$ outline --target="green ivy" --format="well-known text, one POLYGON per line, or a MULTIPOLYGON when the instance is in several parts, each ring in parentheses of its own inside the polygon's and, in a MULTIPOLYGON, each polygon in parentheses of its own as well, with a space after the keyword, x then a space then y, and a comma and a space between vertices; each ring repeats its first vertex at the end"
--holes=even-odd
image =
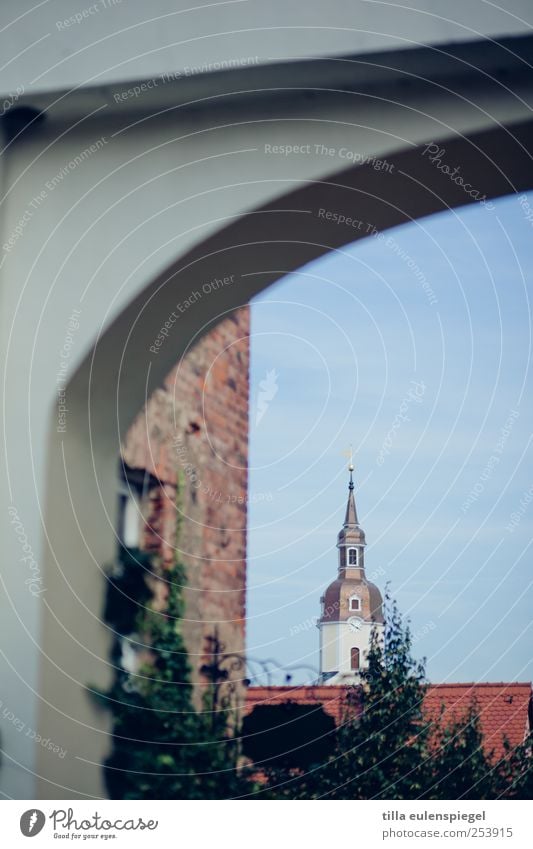
POLYGON ((136 550, 122 550, 118 575, 110 578, 107 618, 118 634, 114 658, 119 660, 121 636, 126 636, 132 644, 149 654, 149 659, 135 672, 125 671, 118 663, 115 679, 110 691, 100 693, 100 699, 113 713, 113 749, 105 765, 106 782, 111 798, 136 799, 211 799, 232 798, 246 793, 249 785, 237 768, 239 754, 237 741, 228 728, 236 722, 229 699, 214 698, 214 684, 206 687, 202 711, 194 706, 190 663, 182 631, 185 608, 183 591, 187 578, 186 568, 179 561, 158 575, 167 583, 168 595, 164 612, 156 610, 147 585, 148 576, 154 574, 154 565, 147 554, 136 550), (133 603, 138 611, 133 620, 127 613, 133 603))

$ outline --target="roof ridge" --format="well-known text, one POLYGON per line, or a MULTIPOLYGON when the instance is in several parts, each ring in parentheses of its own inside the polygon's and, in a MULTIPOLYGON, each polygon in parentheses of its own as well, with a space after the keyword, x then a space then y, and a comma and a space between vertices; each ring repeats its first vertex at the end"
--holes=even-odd
MULTIPOLYGON (((515 682, 508 682, 500 681, 498 682, 461 682, 435 683, 431 682, 426 685, 430 688, 469 688, 474 687, 478 688, 485 687, 533 687, 533 682, 529 681, 515 682)), ((295 684, 293 685, 257 685, 248 687, 249 691, 262 689, 291 691, 303 689, 326 689, 327 691, 340 689, 344 689, 348 686, 340 684, 335 685, 319 684, 303 684, 299 685, 295 684)))
POLYGON ((528 681, 520 682, 461 682, 439 683, 430 683, 427 685, 431 688, 459 688, 474 687, 478 688, 485 687, 527 687, 532 688, 532 682, 528 681))

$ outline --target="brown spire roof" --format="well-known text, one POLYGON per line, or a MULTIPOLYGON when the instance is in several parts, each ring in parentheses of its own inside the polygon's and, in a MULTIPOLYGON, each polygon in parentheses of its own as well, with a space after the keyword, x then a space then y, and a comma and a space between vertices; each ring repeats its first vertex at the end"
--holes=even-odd
POLYGON ((359 525, 356 508, 354 494, 353 470, 350 466, 350 472, 349 491, 345 517, 343 528, 338 535, 338 542, 342 543, 365 544, 365 536, 364 532, 359 525))
POLYGON ((355 527, 358 526, 358 521, 354 496, 354 486, 353 482, 352 471, 350 470, 349 492, 344 525, 345 526, 355 527))

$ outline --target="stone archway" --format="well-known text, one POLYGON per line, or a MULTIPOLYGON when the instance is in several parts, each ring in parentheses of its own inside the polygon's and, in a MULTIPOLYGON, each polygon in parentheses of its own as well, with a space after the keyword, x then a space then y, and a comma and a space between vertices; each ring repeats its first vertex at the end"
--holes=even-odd
MULTIPOLYGON (((368 169, 343 174, 339 179, 306 186, 271 206, 279 210, 273 216, 268 208, 245 217, 215 237, 156 281, 135 301, 102 338, 69 387, 70 405, 82 416, 63 445, 65 466, 58 459, 54 467, 60 478, 53 483, 54 491, 64 491, 64 469, 80 468, 80 432, 90 447, 84 474, 79 475, 80 490, 75 493, 75 481, 70 481, 68 493, 84 521, 83 538, 104 541, 102 526, 108 526, 112 508, 113 479, 109 479, 110 453, 116 449, 117 421, 108 422, 101 412, 117 404, 121 423, 128 424, 137 403, 143 398, 144 384, 137 385, 137 402, 134 388, 139 372, 155 383, 159 379, 161 363, 155 365, 150 346, 175 300, 176 281, 187 280, 191 291, 212 285, 222 264, 241 284, 218 289, 217 297, 198 302, 196 311, 190 310, 190 324, 180 326, 183 341, 193 339, 217 321, 220 316, 288 271, 300 267, 325 251, 335 249, 354 235, 334 222, 326 227, 321 219, 282 209, 334 209, 339 216, 353 216, 353 198, 364 199, 365 219, 380 232, 396 224, 464 203, 464 192, 417 151, 394 158, 396 176, 368 169), (96 399, 94 413, 87 419, 85 409, 87 398, 96 399), (87 508, 88 487, 94 490, 94 514, 87 508), (101 397, 104 374, 111 389, 109 397, 101 397), (267 223, 269 240, 257 239, 267 223), (113 351, 120 352, 113 372, 113 351), (81 402, 78 411, 71 398, 81 402)), ((531 126, 520 130, 520 143, 498 130, 472 140, 448 143, 447 151, 451 161, 468 162, 466 167, 473 185, 490 197, 507 192, 514 173, 516 187, 526 172, 518 155, 522 144, 532 145, 531 126)), ((109 560, 110 552, 104 549, 97 558, 93 544, 87 552, 87 572, 78 574, 80 599, 89 591, 93 594, 85 624, 104 654, 105 634, 93 612, 98 609, 99 588, 103 580, 99 565, 109 560)), ((76 524, 74 540, 62 535, 59 543, 64 554, 55 553, 61 563, 81 542, 76 524)), ((65 675, 64 666, 54 674, 53 669, 44 690, 56 691, 65 675)), ((60 640, 56 616, 48 620, 49 639, 60 640)), ((73 578, 66 585, 60 573, 55 573, 61 589, 70 598, 73 590, 73 578)), ((83 623, 82 611, 73 611, 72 628, 83 623)), ((58 510, 62 517, 70 508, 65 502, 58 510)), ((92 733, 103 743, 101 730, 92 733)), ((63 614, 60 629, 67 627, 63 614)), ((99 671, 106 672, 105 659, 99 671)))
MULTIPOLYGON (((284 275, 326 252, 434 212, 533 187, 533 127, 523 95, 528 82, 521 67, 514 79, 514 91, 477 71, 458 77, 458 65, 436 72, 419 61, 418 83, 406 91, 395 76, 358 83, 356 92, 348 72, 343 91, 321 91, 319 68, 315 68, 318 93, 283 90, 256 100, 233 94, 216 110, 171 111, 153 118, 153 104, 142 114, 92 119, 62 135, 53 121, 13 148, 5 173, 12 203, 5 229, 9 235, 27 204, 75 151, 86 150, 100 138, 106 140, 60 188, 48 189, 49 219, 25 234, 25 254, 9 254, 4 270, 15 303, 20 279, 41 310, 52 302, 59 317, 38 327, 32 344, 20 354, 20 367, 34 373, 30 432, 17 434, 19 403, 8 380, 7 403, 13 398, 13 413, 6 429, 12 448, 13 497, 23 516, 35 516, 31 530, 37 540, 41 515, 45 534, 38 552, 47 594, 29 599, 13 586, 6 636, 12 640, 25 622, 19 673, 10 672, 22 713, 26 689, 17 679, 34 684, 33 722, 43 738, 61 739, 69 755, 60 761, 44 749, 30 753, 15 738, 12 761, 28 763, 23 779, 27 797, 97 796, 102 793, 100 764, 107 749, 107 717, 89 700, 86 685, 107 685, 109 637, 100 620, 105 580, 102 568, 113 556, 116 458, 121 437, 144 402, 187 348, 226 314, 284 275), (63 332, 63 310, 84 300, 77 347, 66 387, 68 416, 65 430, 57 430, 55 371, 57 340, 63 332), (201 293, 173 325, 172 344, 154 345, 178 303, 190 299, 193 292, 201 293), (469 191, 452 177, 458 165, 468 179, 469 191), (359 165, 340 151, 354 151, 367 162, 359 165), (444 154, 431 160, 432 145, 444 154), (61 239, 53 222, 64 222, 61 239), (272 149, 291 147, 291 156, 272 149), (484 96, 489 109, 475 105, 484 96)), ((20 556, 7 528, 15 562, 20 556)), ((8 341, 5 346, 8 365, 14 360, 8 341)))

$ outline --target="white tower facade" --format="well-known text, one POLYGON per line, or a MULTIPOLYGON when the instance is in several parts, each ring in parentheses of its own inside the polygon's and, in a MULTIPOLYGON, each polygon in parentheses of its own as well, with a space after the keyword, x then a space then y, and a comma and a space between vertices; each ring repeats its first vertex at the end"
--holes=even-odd
POLYGON ((354 495, 353 466, 350 462, 350 476, 348 500, 343 528, 339 532, 337 541, 338 557, 338 576, 328 587, 321 599, 321 615, 317 623, 320 634, 320 672, 321 682, 327 684, 359 684, 361 671, 367 667, 372 629, 376 628, 381 634, 383 630, 382 597, 378 588, 365 578, 365 535, 358 522, 354 495))

